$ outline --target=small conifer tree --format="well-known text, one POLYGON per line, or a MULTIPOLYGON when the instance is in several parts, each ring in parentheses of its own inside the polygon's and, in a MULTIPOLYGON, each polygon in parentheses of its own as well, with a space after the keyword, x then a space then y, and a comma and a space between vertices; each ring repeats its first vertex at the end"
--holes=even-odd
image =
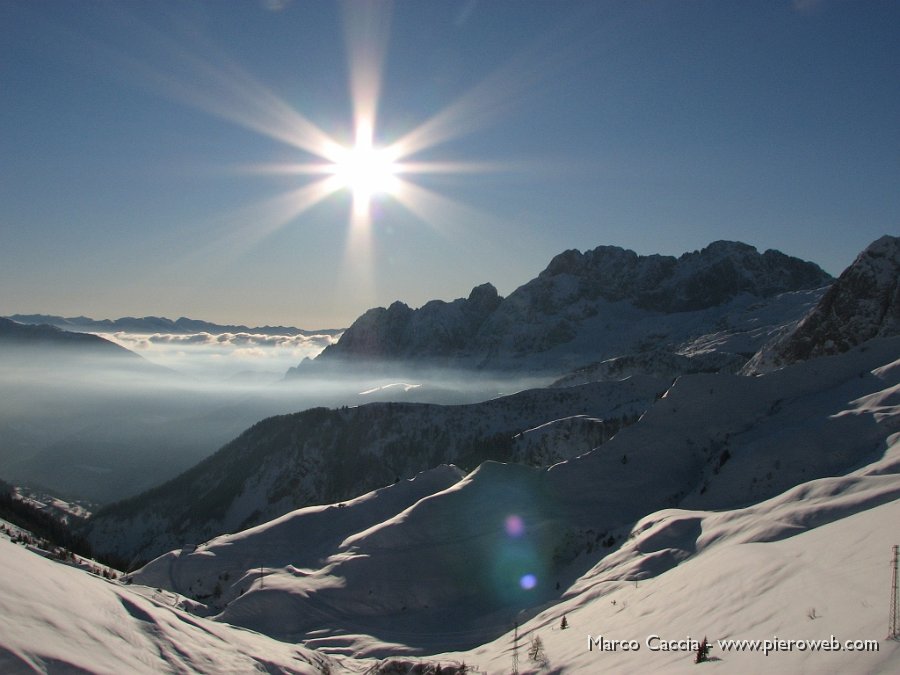
POLYGON ((695 658, 695 663, 707 662, 710 648, 708 641, 706 637, 704 637, 697 650, 695 658))

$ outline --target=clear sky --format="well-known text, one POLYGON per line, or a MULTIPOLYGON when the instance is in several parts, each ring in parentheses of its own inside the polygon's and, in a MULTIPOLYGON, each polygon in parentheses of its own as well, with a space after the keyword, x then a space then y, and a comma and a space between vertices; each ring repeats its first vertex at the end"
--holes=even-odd
POLYGON ((679 254, 730 238, 810 259, 837 275, 871 240, 900 228, 900 2, 863 0, 427 1, 346 4, 308 0, 92 2, 0 0, 0 315, 36 312, 109 318, 127 315, 187 316, 226 323, 287 324, 308 328, 343 327, 370 306, 464 297, 473 286, 490 280, 505 295, 532 278, 561 250, 615 244, 643 253, 679 254), (372 166, 382 173, 368 181, 369 199, 358 178, 372 166))

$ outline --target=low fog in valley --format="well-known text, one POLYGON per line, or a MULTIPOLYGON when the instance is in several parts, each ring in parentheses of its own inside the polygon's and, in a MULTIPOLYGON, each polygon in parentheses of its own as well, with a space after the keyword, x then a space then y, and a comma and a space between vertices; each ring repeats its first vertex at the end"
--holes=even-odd
POLYGON ((377 375, 349 374, 284 379, 285 372, 305 358, 315 356, 333 337, 242 335, 143 335, 118 332, 101 336, 131 349, 137 354, 73 355, 69 349, 42 345, 41 349, 4 349, 0 364, 0 476, 15 482, 100 504, 119 500, 160 484, 200 461, 260 419, 319 406, 352 406, 385 399, 437 403, 469 403, 547 383, 547 378, 465 373, 438 370, 405 372, 399 366, 377 375))

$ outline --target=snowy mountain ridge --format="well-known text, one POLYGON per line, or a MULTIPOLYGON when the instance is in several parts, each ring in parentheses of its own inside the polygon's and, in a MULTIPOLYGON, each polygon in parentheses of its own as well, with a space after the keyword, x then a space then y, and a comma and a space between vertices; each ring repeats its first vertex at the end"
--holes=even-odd
MULTIPOLYGON (((814 264, 770 250, 760 254, 752 245, 721 241, 678 257, 655 255, 643 256, 616 246, 602 246, 584 253, 572 249, 556 256, 538 276, 502 299, 490 283, 475 287, 468 298, 449 302, 434 300, 415 310, 398 300, 386 308, 372 308, 355 321, 336 344, 330 345, 314 360, 305 361, 288 373, 293 378, 347 365, 370 368, 389 367, 399 361, 424 361, 445 366, 485 369, 526 368, 560 373, 599 360, 659 347, 674 352, 689 339, 721 329, 729 318, 761 303, 773 302, 779 294, 820 289, 834 280, 814 264)), ((798 318, 789 305, 773 303, 787 312, 773 318, 773 329, 798 318)), ((726 326, 733 332, 747 331, 747 326, 726 326)), ((762 345, 761 341, 748 350, 746 359, 762 345)))
POLYGON ((149 558, 169 549, 261 523, 300 507, 350 499, 365 491, 388 485, 441 464, 456 464, 471 469, 487 459, 548 465, 590 450, 641 415, 671 382, 650 377, 636 377, 624 382, 593 383, 579 387, 526 391, 476 404, 445 406, 433 404, 381 402, 332 410, 318 408, 263 420, 203 462, 168 483, 139 496, 100 510, 89 523, 91 543, 99 550, 122 556, 149 558), (553 446, 534 440, 516 439, 516 435, 545 423, 580 414, 603 420, 600 424, 568 424, 553 446))

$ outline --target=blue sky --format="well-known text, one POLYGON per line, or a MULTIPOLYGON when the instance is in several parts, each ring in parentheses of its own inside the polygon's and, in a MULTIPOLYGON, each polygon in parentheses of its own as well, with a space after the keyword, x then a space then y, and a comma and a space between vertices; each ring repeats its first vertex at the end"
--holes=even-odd
POLYGON ((0 314, 40 312, 101 318, 135 315, 188 316, 226 323, 287 324, 310 328, 346 326, 366 308, 401 299, 413 306, 467 295, 471 287, 489 280, 505 295, 534 276, 561 250, 612 244, 648 253, 680 254, 719 239, 734 239, 810 259, 837 275, 872 239, 900 231, 900 2, 852 0, 471 1, 370 3, 256 0, 241 2, 84 2, 1 0, 0 22, 0 314), (343 187, 300 203, 322 176, 293 169, 330 164, 317 153, 311 129, 342 146, 353 147, 361 97, 351 82, 378 93, 373 143, 394 148, 413 137, 401 194, 375 195, 362 222, 353 223, 353 195, 343 187))

